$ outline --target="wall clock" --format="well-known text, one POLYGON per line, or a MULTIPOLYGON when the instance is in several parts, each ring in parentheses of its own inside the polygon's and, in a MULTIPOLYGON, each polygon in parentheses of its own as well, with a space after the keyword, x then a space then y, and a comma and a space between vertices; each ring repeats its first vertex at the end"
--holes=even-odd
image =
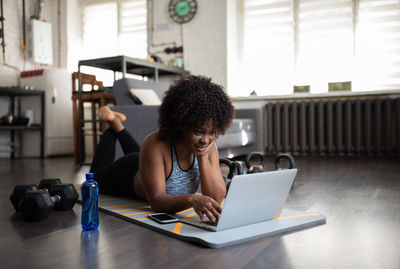
POLYGON ((168 7, 169 13, 169 17, 177 23, 182 24, 188 22, 193 19, 197 11, 197 4, 196 0, 171 0, 168 7))

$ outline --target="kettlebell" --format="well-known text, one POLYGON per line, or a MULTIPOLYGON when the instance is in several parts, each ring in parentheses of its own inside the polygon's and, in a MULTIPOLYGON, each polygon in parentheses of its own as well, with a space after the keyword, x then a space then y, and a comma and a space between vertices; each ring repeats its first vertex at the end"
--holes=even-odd
POLYGON ((260 152, 250 152, 246 157, 245 163, 248 170, 247 171, 248 175, 250 173, 256 173, 263 172, 264 164, 264 155, 260 152), (258 160, 259 158, 259 164, 257 165, 252 165, 253 160, 257 158, 258 160))
POLYGON ((289 154, 279 154, 275 159, 275 168, 276 170, 280 170, 285 169, 281 167, 281 165, 280 161, 283 159, 288 160, 289 162, 289 168, 287 169, 291 169, 295 168, 295 161, 293 157, 289 154))
POLYGON ((228 160, 229 159, 220 159, 219 162, 221 164, 227 165, 229 169, 228 175, 225 177, 224 178, 225 183, 228 190, 231 181, 234 176, 243 174, 243 168, 240 162, 228 160))

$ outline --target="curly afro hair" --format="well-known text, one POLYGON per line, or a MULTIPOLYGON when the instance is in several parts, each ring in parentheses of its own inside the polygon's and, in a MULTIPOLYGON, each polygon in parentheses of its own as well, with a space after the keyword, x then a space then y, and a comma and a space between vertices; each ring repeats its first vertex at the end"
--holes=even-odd
POLYGON ((220 134, 224 134, 231 123, 234 115, 234 108, 229 97, 221 86, 212 82, 210 77, 189 75, 182 78, 174 82, 170 87, 163 98, 162 103, 159 109, 159 117, 158 122, 160 130, 163 134, 169 137, 178 137, 184 132, 206 124, 211 123, 213 127, 220 134))

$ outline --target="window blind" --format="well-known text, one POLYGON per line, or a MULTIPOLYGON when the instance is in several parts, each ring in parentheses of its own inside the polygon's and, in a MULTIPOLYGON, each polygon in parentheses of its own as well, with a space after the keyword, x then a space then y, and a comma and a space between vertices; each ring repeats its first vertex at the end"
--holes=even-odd
POLYGON ((147 58, 147 8, 146 1, 140 0, 136 0, 134 1, 130 0, 120 1, 119 24, 119 54, 126 55, 138 58, 147 58))
POLYGON ((296 71, 296 84, 301 85, 310 85, 311 89, 318 91, 326 91, 328 86, 328 82, 332 82, 347 81, 351 80, 351 75, 353 68, 353 53, 352 0, 322 0, 299 0, 298 13, 298 44, 296 71))
POLYGON ((143 58, 147 57, 147 13, 146 0, 117 0, 113 1, 95 1, 83 6, 83 44, 85 55, 89 58, 94 58, 120 55, 124 55, 139 58, 143 58))
POLYGON ((98 4, 88 5, 83 8, 83 48, 85 57, 89 59, 94 58, 110 56, 114 56, 118 54, 117 40, 118 38, 117 9, 117 2, 107 2, 98 4))
MULTIPOLYGON (((400 0, 244 0, 244 31, 243 72, 248 90, 256 89, 258 95, 280 94, 291 93, 294 85, 311 85, 311 92, 322 92, 327 91, 329 82, 351 81, 353 90, 377 90, 398 89, 400 85, 400 0)), ((249 95, 245 92, 240 95, 249 95)))
POLYGON ((276 0, 272 1, 246 0, 244 8, 244 26, 243 73, 245 79, 245 83, 242 88, 249 90, 243 95, 247 95, 254 90, 259 95, 275 93, 283 93, 288 91, 293 82, 294 61, 293 63, 294 51, 293 26, 292 5, 291 0, 276 0))
POLYGON ((400 89, 400 1, 396 0, 361 0, 359 3, 359 12, 357 29, 356 34, 356 64, 355 89, 368 89, 372 90, 387 89, 400 89))

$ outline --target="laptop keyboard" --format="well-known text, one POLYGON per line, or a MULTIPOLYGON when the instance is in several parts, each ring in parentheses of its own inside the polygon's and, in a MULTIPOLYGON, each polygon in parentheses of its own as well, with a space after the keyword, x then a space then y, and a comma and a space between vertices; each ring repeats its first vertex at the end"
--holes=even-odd
POLYGON ((201 222, 207 225, 216 227, 218 223, 219 222, 212 223, 214 222, 208 221, 204 221, 206 222, 201 222))

